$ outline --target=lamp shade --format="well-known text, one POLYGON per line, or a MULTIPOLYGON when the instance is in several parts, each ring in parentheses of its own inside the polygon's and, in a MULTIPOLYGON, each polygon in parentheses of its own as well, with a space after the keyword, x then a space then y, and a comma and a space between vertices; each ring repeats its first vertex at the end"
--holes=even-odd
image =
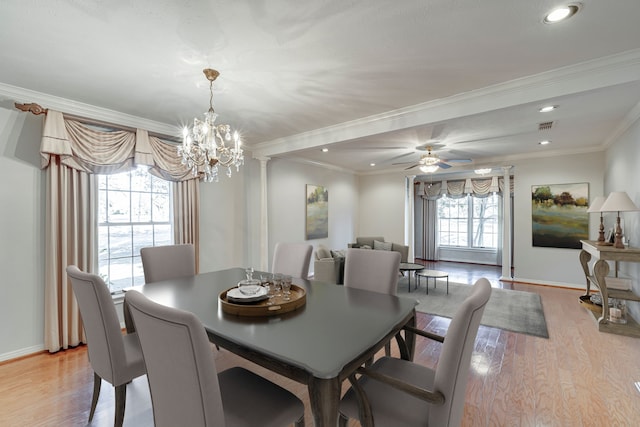
POLYGON ((607 198, 604 196, 597 196, 591 203, 587 211, 588 213, 601 212, 602 212, 601 208, 607 198))
POLYGON ((626 192, 611 192, 603 204, 600 208, 600 211, 605 212, 613 212, 634 211, 638 211, 638 208, 629 197, 626 192))

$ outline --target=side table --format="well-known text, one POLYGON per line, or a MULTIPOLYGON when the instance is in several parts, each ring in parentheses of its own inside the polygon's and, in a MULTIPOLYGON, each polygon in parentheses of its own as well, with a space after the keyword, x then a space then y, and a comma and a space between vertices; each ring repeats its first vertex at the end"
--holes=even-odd
POLYGON ((417 286, 420 287, 420 277, 426 277, 426 294, 428 294, 429 278, 434 278, 434 288, 436 287, 438 278, 446 278, 446 292, 448 295, 448 290, 449 282, 448 273, 443 271, 433 270, 422 270, 416 273, 417 279, 417 286))
POLYGON ((400 263, 399 269, 401 273, 408 272, 408 292, 412 291, 411 290, 410 285, 411 281, 411 277, 412 273, 415 277, 415 272, 420 270, 424 270, 425 266, 421 264, 411 263, 400 263))

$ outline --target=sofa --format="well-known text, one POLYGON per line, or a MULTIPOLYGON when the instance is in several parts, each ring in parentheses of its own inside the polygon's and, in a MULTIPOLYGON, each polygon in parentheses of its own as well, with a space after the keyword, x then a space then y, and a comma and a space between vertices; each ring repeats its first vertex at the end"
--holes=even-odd
POLYGON ((401 262, 404 263, 408 262, 409 246, 399 244, 391 242, 386 242, 383 237, 376 236, 374 237, 356 237, 356 242, 348 245, 351 248, 362 248, 378 250, 392 250, 400 253, 401 257, 401 262))
MULTIPOLYGON (((345 250, 331 250, 320 244, 316 249, 314 256, 314 279, 328 283, 339 284, 343 284, 344 274, 345 250)), ((400 253, 401 257, 401 262, 408 262, 409 247, 407 246, 385 241, 383 237, 357 237, 355 242, 347 245, 351 248, 360 248, 376 250, 392 250, 400 253)))

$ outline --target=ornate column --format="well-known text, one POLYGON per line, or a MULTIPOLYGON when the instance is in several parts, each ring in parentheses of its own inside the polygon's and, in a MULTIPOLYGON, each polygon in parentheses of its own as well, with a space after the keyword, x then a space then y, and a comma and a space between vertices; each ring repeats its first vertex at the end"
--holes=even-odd
POLYGON ((267 162, 271 159, 268 157, 258 157, 257 159, 260 163, 260 270, 265 271, 269 271, 268 258, 269 249, 268 232, 268 196, 267 173, 267 162))
POLYGON ((512 226, 511 200, 510 181, 510 172, 511 166, 502 166, 504 183, 503 196, 503 224, 502 259, 502 269, 501 280, 512 280, 511 266, 512 250, 511 244, 512 238, 511 234, 512 226))
POLYGON ((405 245, 409 246, 408 262, 414 262, 415 260, 414 254, 415 234, 414 228, 415 212, 414 206, 415 200, 414 183, 416 175, 405 176, 405 239, 405 245))

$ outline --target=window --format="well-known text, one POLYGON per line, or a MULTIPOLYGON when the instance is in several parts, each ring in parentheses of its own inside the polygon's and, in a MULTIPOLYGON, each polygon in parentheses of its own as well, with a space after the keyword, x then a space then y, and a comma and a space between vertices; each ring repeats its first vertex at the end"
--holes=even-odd
POLYGON ((144 284, 144 276, 140 256, 140 248, 150 246, 173 244, 172 219, 172 196, 170 183, 148 173, 146 167, 139 167, 129 172, 109 175, 98 175, 98 262, 100 275, 109 286, 112 294, 121 292, 123 288, 144 284))
POLYGON ((461 198, 453 198, 443 197, 438 200, 439 235, 439 245, 445 246, 496 249, 498 236, 498 209, 499 197, 495 194, 484 198, 472 197, 468 195, 461 198))

